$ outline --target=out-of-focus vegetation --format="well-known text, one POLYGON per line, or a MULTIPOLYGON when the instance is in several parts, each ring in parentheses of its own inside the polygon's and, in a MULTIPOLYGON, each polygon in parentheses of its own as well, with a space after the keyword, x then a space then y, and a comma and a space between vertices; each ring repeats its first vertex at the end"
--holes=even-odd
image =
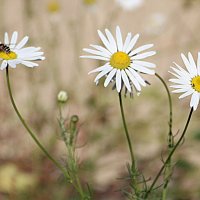
MULTIPOLYGON (((57 121, 59 113, 56 98, 59 90, 67 90, 69 98, 64 111, 66 117, 75 114, 79 116, 79 132, 77 144, 77 154, 80 166, 80 176, 83 183, 88 182, 92 187, 95 200, 120 200, 125 198, 119 190, 126 184, 124 179, 117 179, 125 176, 126 164, 129 160, 129 156, 120 116, 117 93, 110 88, 104 88, 101 82, 97 88, 93 82, 93 75, 87 76, 89 70, 100 65, 100 63, 80 59, 81 49, 91 43, 96 44, 100 43, 96 31, 98 29, 109 28, 114 31, 116 25, 120 25, 122 33, 132 32, 142 34, 138 44, 147 43, 154 43, 158 54, 151 60, 158 65, 156 70, 167 81, 170 77, 168 70, 173 61, 181 63, 180 54, 190 51, 195 55, 199 51, 200 41, 199 33, 200 1, 196 0, 169 1, 165 0, 147 0, 137 9, 124 10, 113 0, 88 1, 84 0, 46 0, 42 1, 36 0, 0 0, 0 41, 4 40, 4 32, 11 33, 15 30, 19 31, 19 37, 26 35, 30 36, 30 44, 41 46, 45 53, 46 59, 39 67, 31 70, 22 66, 10 71, 11 80, 15 98, 19 108, 29 123, 48 150, 56 157, 59 162, 65 164, 67 159, 65 146, 59 135, 59 125, 57 121)), ((5 71, 1 71, 0 80, 0 199, 5 200, 56 200, 73 200, 78 199, 72 187, 65 183, 59 171, 39 150, 19 122, 10 104, 5 83, 5 71)), ((164 89, 156 78, 146 76, 151 85, 143 89, 141 94, 132 99, 127 97, 124 102, 127 120, 138 162, 139 170, 143 171, 145 176, 150 178, 155 175, 162 163, 161 158, 165 153, 167 146, 168 113, 167 98, 164 89)), ((171 183, 169 187, 169 200, 200 200, 200 184, 199 180, 200 172, 200 128, 199 121, 200 113, 198 109, 194 114, 184 143, 179 149, 175 157, 177 162, 171 183)), ((184 124, 189 111, 189 98, 180 101, 177 95, 173 95, 174 123, 173 131, 178 134, 184 124)))

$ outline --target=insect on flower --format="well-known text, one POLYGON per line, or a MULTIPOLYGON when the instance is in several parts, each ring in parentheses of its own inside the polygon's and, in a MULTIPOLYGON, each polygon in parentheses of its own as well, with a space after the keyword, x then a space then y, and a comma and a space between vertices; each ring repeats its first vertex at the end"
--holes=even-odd
POLYGON ((26 36, 18 43, 17 42, 18 36, 18 32, 14 31, 12 35, 10 41, 9 38, 8 33, 5 33, 4 38, 4 42, 0 43, 0 69, 2 70, 6 68, 8 66, 15 69, 18 64, 22 64, 28 67, 35 67, 39 65, 33 61, 43 60, 46 58, 42 55, 45 54, 39 50, 42 48, 38 47, 24 47, 27 43, 29 38, 30 37, 26 36))
POLYGON ((0 52, 2 52, 8 54, 11 52, 10 48, 6 45, 2 43, 0 43, 0 52))

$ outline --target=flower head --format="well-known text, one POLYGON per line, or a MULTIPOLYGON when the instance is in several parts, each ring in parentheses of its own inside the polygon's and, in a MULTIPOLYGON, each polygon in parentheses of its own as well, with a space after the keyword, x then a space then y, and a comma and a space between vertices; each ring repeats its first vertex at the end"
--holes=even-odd
POLYGON ((190 107, 196 110, 198 106, 200 98, 200 52, 198 53, 197 66, 196 64, 191 53, 188 53, 188 58, 183 54, 181 54, 182 59, 185 65, 187 70, 184 69, 175 63, 176 67, 171 67, 173 70, 173 72, 169 72, 177 78, 172 79, 168 80, 174 83, 176 84, 174 85, 169 86, 176 89, 175 90, 171 92, 176 93, 184 93, 180 96, 179 97, 180 99, 190 95, 192 95, 190 103, 190 107))
POLYGON ((57 96, 57 98, 58 102, 62 103, 66 103, 68 99, 68 95, 67 92, 63 91, 60 91, 57 96))
POLYGON ((99 72, 94 81, 97 85, 101 77, 106 77, 104 84, 106 88, 110 82, 114 82, 116 88, 118 92, 122 92, 121 91, 124 85, 125 89, 132 93, 134 87, 137 91, 141 91, 141 86, 146 86, 146 83, 141 76, 139 72, 152 75, 156 72, 151 68, 155 68, 155 64, 148 62, 140 60, 153 55, 157 52, 153 51, 142 53, 141 52, 152 47, 154 44, 149 44, 141 46, 135 49, 133 49, 139 37, 139 33, 133 36, 129 32, 124 42, 123 41, 121 32, 119 27, 117 25, 116 30, 116 40, 108 29, 105 29, 106 36, 100 31, 98 29, 98 34, 103 43, 105 47, 97 45, 89 45, 94 48, 92 49, 85 48, 82 50, 89 53, 93 55, 85 55, 80 57, 87 58, 99 60, 102 60, 106 62, 103 66, 97 68, 89 72, 89 73, 99 72))
POLYGON ((135 9, 139 7, 143 4, 143 0, 116 0, 116 1, 119 5, 120 6, 125 10, 131 10, 135 9))
POLYGON ((17 63, 18 64, 22 64, 28 67, 33 67, 38 66, 38 64, 32 61, 40 60, 44 60, 46 58, 42 56, 45 53, 38 51, 42 48, 38 47, 24 47, 28 40, 28 36, 26 36, 17 44, 18 33, 16 32, 15 31, 12 35, 11 39, 10 41, 7 33, 5 33, 4 42, 5 43, 1 43, 0 41, 0 61, 2 61, 1 65, 0 63, 0 68, 1 70, 5 69, 8 65, 13 68, 16 68, 17 63))
POLYGON ((48 11, 51 13, 56 13, 60 10, 60 6, 57 0, 53 0, 49 2, 47 6, 48 11))

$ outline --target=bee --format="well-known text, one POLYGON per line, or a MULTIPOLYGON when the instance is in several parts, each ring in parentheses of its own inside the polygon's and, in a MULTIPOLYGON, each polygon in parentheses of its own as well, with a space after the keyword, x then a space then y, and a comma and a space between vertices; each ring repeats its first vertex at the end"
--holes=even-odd
POLYGON ((0 52, 5 52, 3 53, 9 54, 11 51, 9 47, 9 46, 6 45, 2 43, 0 43, 0 52))

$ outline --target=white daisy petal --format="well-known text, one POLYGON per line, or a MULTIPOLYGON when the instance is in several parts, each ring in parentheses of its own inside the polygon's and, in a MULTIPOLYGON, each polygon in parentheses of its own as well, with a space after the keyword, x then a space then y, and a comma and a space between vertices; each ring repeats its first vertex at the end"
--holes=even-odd
POLYGON ((107 53, 99 51, 86 48, 85 48, 82 50, 88 53, 89 53, 100 56, 108 58, 110 58, 110 54, 109 56, 107 53))
POLYGON ((108 85, 115 75, 117 71, 117 69, 115 68, 111 70, 108 75, 104 83, 104 87, 107 87, 108 85))
POLYGON ((16 49, 20 49, 25 46, 25 45, 28 41, 29 37, 27 36, 26 36, 16 45, 16 49))
POLYGON ((131 38, 132 34, 130 33, 128 33, 124 43, 122 51, 125 52, 126 52, 126 50, 131 40, 131 38))
POLYGON ((8 63, 11 68, 16 68, 16 65, 20 63, 20 61, 17 62, 16 60, 9 60, 8 63))
POLYGON ((173 67, 170 68, 173 69, 175 73, 177 73, 178 76, 183 77, 185 78, 183 79, 191 80, 190 74, 184 70, 179 70, 173 67))
POLYGON ((190 81, 189 81, 185 79, 169 79, 170 82, 181 84, 185 85, 186 84, 190 84, 190 81))
POLYGON ((80 58, 88 58, 98 60, 109 61, 109 59, 101 56, 94 56, 86 55, 82 55, 84 56, 80 56, 80 58))
POLYGON ((3 61, 1 64, 1 70, 2 70, 6 68, 8 63, 6 62, 8 61, 4 60, 3 61))
POLYGON ((192 54, 189 52, 188 54, 188 58, 191 66, 192 67, 192 71, 196 74, 194 75, 197 75, 197 67, 194 61, 192 54))
POLYGON ((148 45, 144 45, 137 48, 129 53, 129 56, 132 56, 141 52, 142 51, 146 50, 154 46, 152 45, 154 44, 146 44, 148 45))
POLYGON ((139 37, 139 34, 136 34, 131 40, 128 46, 129 47, 127 47, 125 52, 128 53, 132 50, 137 41, 139 37))
POLYGON ((133 64, 131 64, 131 67, 136 70, 143 73, 148 74, 154 75, 155 73, 155 71, 141 66, 133 64))
POLYGON ((131 92, 131 87, 127 76, 124 70, 121 70, 122 79, 125 85, 129 92, 131 92))
POLYGON ((97 68, 93 70, 88 73, 89 74, 93 73, 98 72, 109 69, 112 69, 111 65, 110 67, 108 63, 103 66, 97 68))
POLYGON ((90 46, 102 52, 104 52, 109 55, 111 56, 112 55, 111 52, 107 50, 107 49, 103 47, 98 45, 94 45, 90 44, 90 46))
POLYGON ((114 53, 115 52, 117 51, 117 45, 115 40, 113 36, 109 30, 107 29, 105 29, 105 32, 110 43, 112 47, 114 53))
POLYGON ((187 88, 188 90, 191 89, 191 84, 187 84, 189 85, 172 85, 169 87, 174 88, 181 88, 179 89, 183 88, 187 88))
MULTIPOLYGON (((38 56, 32 56, 34 57, 28 56, 30 57, 25 57, 22 59, 29 61, 35 61, 44 60, 45 58, 46 57, 38 56)), ((21 56, 21 58, 22 58, 22 57, 21 56)))
POLYGON ((189 75, 189 77, 192 77, 190 73, 177 64, 178 63, 173 62, 179 70, 179 71, 183 72, 187 75, 189 75))
POLYGON ((117 26, 116 29, 116 35, 117 43, 118 51, 122 51, 123 49, 123 44, 121 32, 119 26, 117 26))
POLYGON ((179 95, 179 99, 186 97, 192 94, 193 93, 195 92, 191 89, 189 90, 185 93, 180 96, 179 95))
POLYGON ((126 72, 130 80, 131 80, 137 91, 141 91, 141 87, 137 80, 133 75, 130 70, 125 69, 126 72))
POLYGON ((38 58, 42 60, 43 56, 40 55, 43 55, 43 52, 37 52, 29 53, 31 52, 27 53, 18 53, 16 50, 15 53, 17 53, 19 55, 18 58, 21 59, 25 60, 31 58, 35 58, 36 61, 38 58))
POLYGON ((111 45, 107 39, 100 30, 98 30, 98 34, 103 43, 108 50, 112 53, 114 53, 113 48, 112 49, 111 45))
POLYGON ((131 57, 131 60, 138 59, 143 59, 154 55, 157 53, 155 51, 151 51, 149 52, 148 52, 136 55, 136 56, 131 57))
POLYGON ((182 77, 180 75, 173 73, 175 72, 168 71, 169 73, 173 75, 177 78, 180 79, 182 77))
POLYGON ((193 107, 194 111, 197 109, 199 102, 199 93, 195 91, 192 95, 190 103, 190 107, 193 107))
POLYGON ((118 94, 121 90, 121 70, 118 69, 116 75, 116 88, 118 92, 118 94))
POLYGON ((17 50, 16 51, 21 54, 32 54, 40 50, 42 48, 38 47, 27 47, 17 50))
POLYGON ((173 91, 171 92, 173 93, 184 93, 188 91, 188 88, 179 88, 181 89, 177 89, 173 91))
POLYGON ((135 64, 146 67, 150 68, 154 68, 157 66, 153 63, 152 63, 144 61, 137 60, 133 60, 132 63, 135 64))
POLYGON ((96 82, 101 78, 111 71, 112 69, 113 68, 108 68, 104 70, 99 73, 96 77, 94 81, 95 82, 96 82))
POLYGON ((7 31, 4 36, 4 43, 5 45, 9 45, 9 37, 7 31))
POLYGON ((192 67, 189 61, 184 54, 181 54, 182 59, 189 73, 193 76, 195 76, 196 75, 194 71, 193 72, 192 67))
POLYGON ((34 67, 38 66, 38 64, 33 62, 27 61, 22 61, 22 65, 23 64, 26 66, 31 68, 34 67))
POLYGON ((17 41, 18 36, 18 32, 15 31, 12 35, 10 43, 10 46, 15 46, 15 45, 17 41))
POLYGON ((139 74, 140 73, 138 73, 133 69, 131 67, 127 68, 129 69, 135 78, 141 85, 145 87, 146 85, 146 83, 145 82, 139 74))

